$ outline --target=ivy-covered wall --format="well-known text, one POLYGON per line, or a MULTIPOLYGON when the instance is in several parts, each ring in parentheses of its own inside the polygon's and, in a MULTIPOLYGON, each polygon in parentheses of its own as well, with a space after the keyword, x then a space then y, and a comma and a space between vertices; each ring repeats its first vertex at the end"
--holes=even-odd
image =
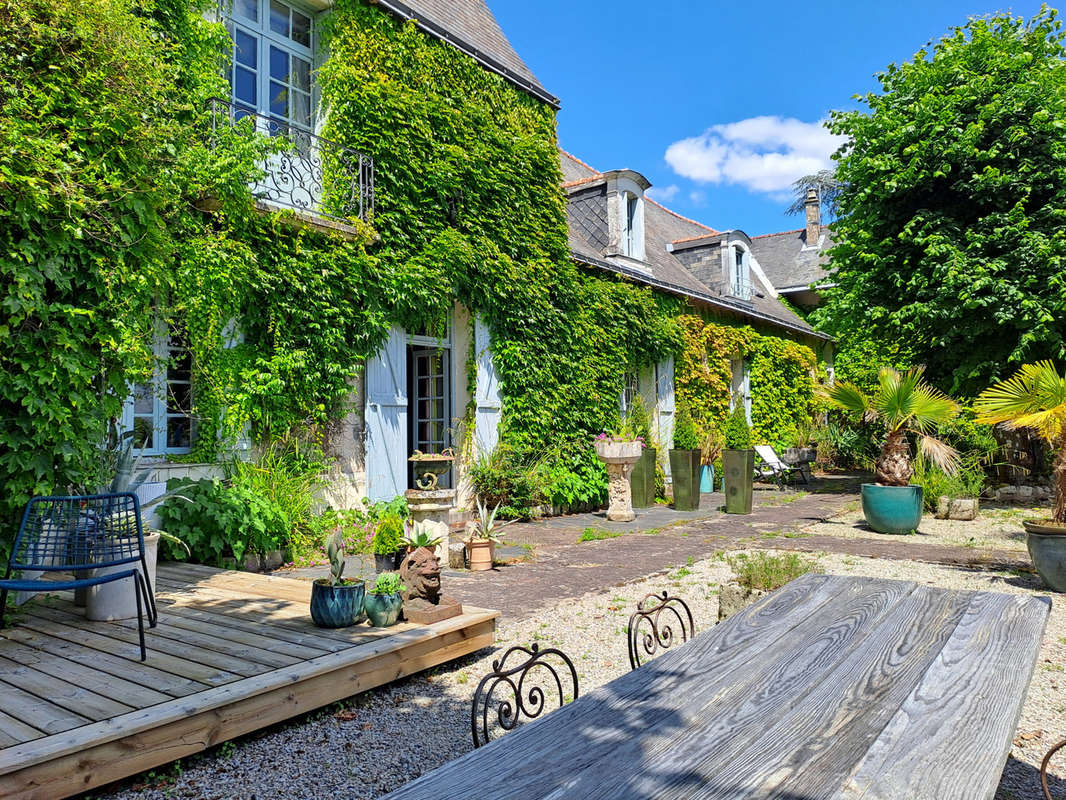
POLYGON ((676 361, 675 384, 678 405, 686 408, 703 431, 720 430, 729 412, 732 371, 731 363, 734 358, 748 359, 750 367, 753 442, 771 444, 777 448, 790 447, 799 427, 810 421, 815 411, 815 392, 818 358, 813 349, 806 344, 757 331, 749 326, 727 324, 709 317, 689 313, 680 318, 685 346, 676 361))

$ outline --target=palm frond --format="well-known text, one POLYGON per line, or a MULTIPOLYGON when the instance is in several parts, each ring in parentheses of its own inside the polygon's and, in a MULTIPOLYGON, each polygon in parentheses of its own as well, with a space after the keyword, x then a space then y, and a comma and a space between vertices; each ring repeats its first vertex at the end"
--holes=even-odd
POLYGON ((953 447, 938 439, 924 434, 919 436, 919 445, 922 455, 947 474, 954 474, 960 466, 960 455, 953 447))
POLYGON ((871 409, 870 399, 856 385, 846 382, 839 382, 825 388, 822 394, 827 400, 843 410, 854 413, 867 414, 871 409))
POLYGON ((1054 441, 1066 427, 1066 375, 1060 375, 1051 361, 1023 365, 1015 375, 991 387, 980 395, 974 405, 979 421, 991 424, 1003 423, 1012 428, 1027 427, 1035 429, 1041 436, 1054 441))

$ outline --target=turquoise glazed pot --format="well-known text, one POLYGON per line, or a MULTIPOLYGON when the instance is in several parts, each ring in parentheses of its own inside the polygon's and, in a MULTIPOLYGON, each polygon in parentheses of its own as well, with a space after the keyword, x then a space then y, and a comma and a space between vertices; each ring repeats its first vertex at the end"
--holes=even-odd
POLYGON ((711 493, 715 491, 714 486, 715 474, 713 465, 704 465, 701 467, 700 490, 701 493, 711 493))
POLYGON ((1066 526, 1056 525, 1039 521, 1025 521, 1027 547, 1034 565, 1039 575, 1050 588, 1058 592, 1066 592, 1066 526))
POLYGON ((347 627, 362 622, 365 618, 363 611, 365 585, 362 580, 331 586, 327 578, 312 584, 310 608, 311 615, 314 625, 325 628, 336 628, 347 627))
POLYGON ((904 534, 916 531, 921 521, 923 508, 923 488, 917 485, 901 486, 885 486, 878 484, 865 483, 861 487, 862 508, 867 524, 875 531, 888 534, 904 534))
POLYGON ((363 606, 371 625, 375 627, 388 627, 398 622, 402 608, 402 594, 379 595, 367 593, 363 601, 363 606))

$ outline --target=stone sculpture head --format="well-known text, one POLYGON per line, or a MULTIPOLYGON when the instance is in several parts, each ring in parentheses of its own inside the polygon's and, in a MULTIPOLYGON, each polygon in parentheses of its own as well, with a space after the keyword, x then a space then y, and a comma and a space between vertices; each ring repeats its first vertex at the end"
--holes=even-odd
POLYGON ((434 549, 421 547, 407 553, 404 557, 400 570, 400 574, 404 583, 408 588, 404 595, 404 600, 423 599, 430 603, 435 605, 439 602, 441 583, 441 568, 434 549))

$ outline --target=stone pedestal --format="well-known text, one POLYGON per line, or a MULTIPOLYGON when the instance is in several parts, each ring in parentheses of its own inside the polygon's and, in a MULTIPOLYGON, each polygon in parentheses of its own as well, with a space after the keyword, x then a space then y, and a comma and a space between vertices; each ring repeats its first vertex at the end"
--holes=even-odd
POLYGON ((449 564, 449 520, 455 504, 456 492, 451 489, 420 490, 412 489, 404 493, 411 511, 411 518, 414 523, 423 523, 432 536, 441 538, 435 553, 442 564, 449 564))
POLYGON ((609 483, 609 506, 606 517, 608 521, 627 522, 635 519, 632 503, 630 476, 637 461, 641 458, 643 446, 639 441, 627 442, 619 442, 607 440, 595 441, 596 454, 605 465, 608 473, 609 483))

